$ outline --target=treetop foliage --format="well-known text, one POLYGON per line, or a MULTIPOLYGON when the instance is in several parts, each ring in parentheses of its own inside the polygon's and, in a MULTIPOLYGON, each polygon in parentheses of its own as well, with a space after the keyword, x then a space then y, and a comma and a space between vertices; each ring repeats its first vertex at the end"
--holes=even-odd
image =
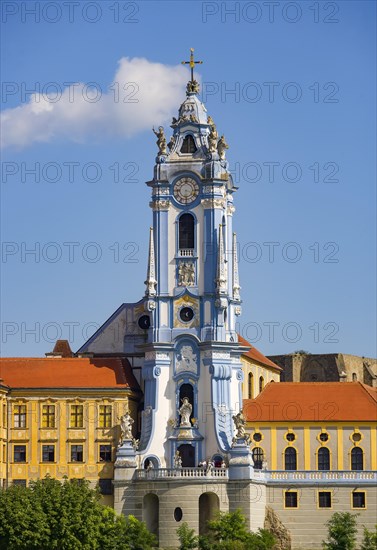
POLYGON ((28 488, 14 485, 5 490, 0 490, 0 550, 72 550, 151 550, 156 544, 156 539, 146 528, 145 524, 132 517, 116 516, 114 509, 101 505, 99 491, 91 489, 89 481, 76 479, 60 481, 46 476, 44 480, 31 481, 28 488))

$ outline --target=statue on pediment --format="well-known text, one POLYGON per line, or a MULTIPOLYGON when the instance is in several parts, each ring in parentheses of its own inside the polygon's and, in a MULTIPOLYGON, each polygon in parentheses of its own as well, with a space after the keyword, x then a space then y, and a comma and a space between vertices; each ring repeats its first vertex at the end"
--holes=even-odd
POLYGON ((152 130, 157 137, 157 141, 156 143, 158 147, 159 151, 158 152, 159 155, 166 155, 167 153, 166 136, 165 138, 164 130, 162 126, 160 126, 157 132, 153 127, 152 130))

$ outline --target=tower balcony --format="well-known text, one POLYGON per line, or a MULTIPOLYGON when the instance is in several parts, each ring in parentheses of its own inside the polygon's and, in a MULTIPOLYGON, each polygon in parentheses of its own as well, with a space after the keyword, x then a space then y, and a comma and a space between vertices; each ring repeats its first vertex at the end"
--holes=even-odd
POLYGON ((207 481, 212 480, 218 481, 221 480, 228 480, 228 469, 224 468, 216 468, 208 469, 197 467, 183 467, 181 468, 166 468, 140 469, 136 470, 135 475, 136 480, 153 481, 159 480, 164 481, 168 479, 170 481, 185 481, 203 479, 207 481))
POLYGON ((193 257, 194 255, 194 249, 192 248, 182 248, 184 249, 179 249, 179 256, 182 257, 193 257))
MULTIPOLYGON (((377 471, 279 471, 257 470, 256 468, 252 473, 250 480, 271 485, 301 485, 306 484, 311 485, 315 484, 320 486, 325 485, 339 484, 350 485, 377 485, 377 471)), ((219 482, 223 481, 227 482, 229 478, 228 468, 216 468, 208 469, 197 467, 183 467, 181 468, 166 468, 138 469, 135 473, 135 479, 142 481, 183 481, 187 482, 201 480, 219 482)))

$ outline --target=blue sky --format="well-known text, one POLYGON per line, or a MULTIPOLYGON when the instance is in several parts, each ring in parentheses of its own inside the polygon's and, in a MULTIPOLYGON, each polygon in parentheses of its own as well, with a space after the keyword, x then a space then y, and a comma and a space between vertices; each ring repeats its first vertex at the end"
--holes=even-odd
POLYGON ((244 306, 239 331, 265 354, 288 353, 301 348, 313 353, 343 353, 376 356, 375 279, 375 181, 376 151, 375 72, 376 6, 374 2, 226 2, 84 2, 2 2, 2 110, 4 117, 2 160, 2 283, 1 288, 2 356, 39 356, 52 349, 55 338, 69 338, 75 351, 121 303, 138 301, 144 293, 148 231, 152 216, 148 205, 150 192, 144 182, 152 178, 156 148, 151 127, 169 123, 184 98, 185 69, 179 65, 192 48, 204 63, 199 70, 206 107, 230 145, 227 157, 238 185, 235 225, 240 245, 240 274, 244 306), (120 83, 120 100, 116 102, 116 85, 120 83))

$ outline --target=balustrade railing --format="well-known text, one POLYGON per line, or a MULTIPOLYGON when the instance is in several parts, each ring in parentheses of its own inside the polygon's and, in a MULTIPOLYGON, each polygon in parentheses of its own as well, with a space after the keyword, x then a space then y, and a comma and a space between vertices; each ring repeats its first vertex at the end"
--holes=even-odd
POLYGON ((377 482, 377 471, 348 471, 341 470, 337 471, 265 471, 265 477, 267 481, 287 481, 291 482, 310 481, 328 482, 335 481, 333 482, 342 481, 354 481, 358 482, 362 481, 367 482, 377 482))
POLYGON ((179 249, 179 255, 182 257, 193 257, 194 255, 194 249, 179 249))
POLYGON ((181 468, 162 468, 142 469, 136 470, 136 478, 139 479, 151 480, 166 479, 175 479, 179 478, 190 479, 207 478, 205 479, 214 478, 228 479, 228 470, 224 468, 217 468, 207 469, 196 467, 188 468, 190 467, 183 467, 181 468))
MULTIPOLYGON (((338 482, 377 483, 377 471, 290 471, 282 471, 254 470, 251 479, 257 481, 269 483, 303 483, 314 482, 325 483, 338 482)), ((198 467, 184 467, 182 468, 163 468, 141 469, 136 470, 136 479, 145 480, 186 479, 217 479, 228 480, 228 468, 211 468, 207 469, 198 467)))

